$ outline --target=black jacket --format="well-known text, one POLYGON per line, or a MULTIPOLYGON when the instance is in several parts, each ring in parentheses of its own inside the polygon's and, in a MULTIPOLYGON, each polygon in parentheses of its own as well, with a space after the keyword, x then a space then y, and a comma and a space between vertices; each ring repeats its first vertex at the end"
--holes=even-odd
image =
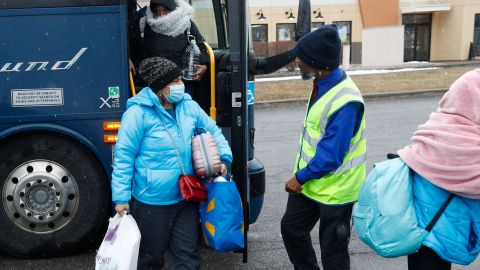
MULTIPOLYGON (((145 58, 156 57, 163 57, 175 62, 178 66, 182 68, 182 63, 185 51, 189 44, 187 36, 187 29, 184 34, 176 37, 167 36, 153 31, 150 26, 146 22, 144 33, 143 47, 144 47, 145 58)), ((203 43, 204 39, 193 21, 191 23, 190 34, 194 36, 197 44, 201 50, 200 63, 201 64, 207 65, 209 61, 208 54, 203 43)))

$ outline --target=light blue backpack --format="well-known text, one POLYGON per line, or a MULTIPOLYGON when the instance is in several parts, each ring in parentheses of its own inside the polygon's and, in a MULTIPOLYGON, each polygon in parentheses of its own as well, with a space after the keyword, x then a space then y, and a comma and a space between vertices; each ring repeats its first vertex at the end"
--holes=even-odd
POLYGON ((395 257, 407 255, 416 252, 421 246, 424 239, 450 202, 453 197, 453 193, 446 201, 425 229, 419 227, 413 202, 412 181, 412 174, 410 168, 399 158, 388 160, 376 164, 368 176, 359 194, 359 198, 353 209, 353 220, 355 229, 360 239, 383 257, 395 257))

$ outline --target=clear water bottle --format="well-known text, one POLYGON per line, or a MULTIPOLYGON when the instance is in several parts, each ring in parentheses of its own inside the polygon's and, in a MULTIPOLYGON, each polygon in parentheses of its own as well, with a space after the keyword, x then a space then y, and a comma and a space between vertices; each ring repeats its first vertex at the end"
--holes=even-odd
POLYGON ((199 63, 200 53, 201 53, 199 48, 193 35, 188 35, 189 44, 186 49, 183 57, 182 74, 182 78, 187 81, 192 81, 196 79, 194 75, 197 71, 196 65, 200 64, 199 63))

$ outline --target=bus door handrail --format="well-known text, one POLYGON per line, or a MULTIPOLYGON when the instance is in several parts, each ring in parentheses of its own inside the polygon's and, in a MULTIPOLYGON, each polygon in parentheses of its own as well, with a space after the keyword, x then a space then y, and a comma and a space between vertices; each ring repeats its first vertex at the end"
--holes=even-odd
POLYGON ((216 115, 217 117, 216 108, 216 93, 215 88, 216 90, 215 69, 215 59, 213 51, 210 45, 206 42, 204 42, 204 44, 207 50, 209 56, 210 62, 210 82, 211 80, 210 87, 210 92, 211 96, 210 103, 211 101, 210 108, 210 116, 215 122, 216 120, 216 115))
POLYGON ((133 77, 132 71, 130 69, 129 74, 129 79, 130 85, 132 96, 135 96, 136 94, 136 93, 133 77))

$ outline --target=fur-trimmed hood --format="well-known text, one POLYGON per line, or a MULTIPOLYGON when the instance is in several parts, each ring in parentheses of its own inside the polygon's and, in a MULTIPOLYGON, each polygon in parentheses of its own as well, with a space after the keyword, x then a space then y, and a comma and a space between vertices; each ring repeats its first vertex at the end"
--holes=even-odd
POLYGON ((167 36, 175 37, 180 35, 184 33, 187 28, 191 27, 191 23, 190 21, 193 15, 194 10, 188 3, 183 0, 176 0, 177 8, 166 15, 159 17, 154 17, 152 11, 147 7, 146 14, 146 21, 153 31, 167 36))

